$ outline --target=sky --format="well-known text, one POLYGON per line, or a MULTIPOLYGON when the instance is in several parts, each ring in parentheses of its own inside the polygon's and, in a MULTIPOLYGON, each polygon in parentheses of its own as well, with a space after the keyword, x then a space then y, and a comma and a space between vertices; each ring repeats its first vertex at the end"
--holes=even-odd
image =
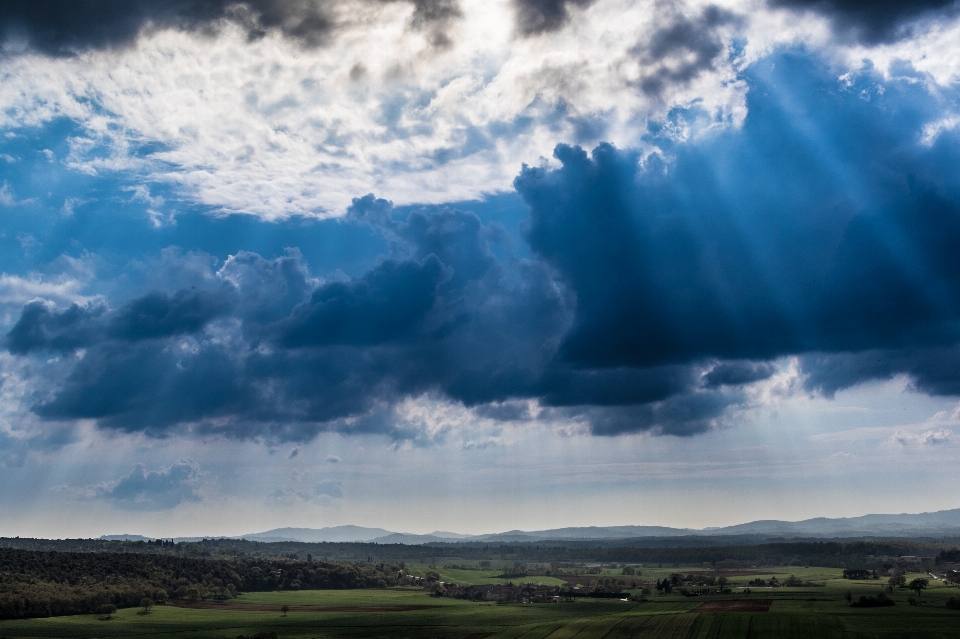
POLYGON ((950 1, 769 0, 54 0, 42 3, 9 0, 0 14, 0 535, 58 538, 130 533, 154 536, 237 535, 286 526, 365 525, 406 532, 482 532, 590 525, 720 526, 754 520, 930 511, 960 507, 950 487, 960 481, 960 6, 950 1))

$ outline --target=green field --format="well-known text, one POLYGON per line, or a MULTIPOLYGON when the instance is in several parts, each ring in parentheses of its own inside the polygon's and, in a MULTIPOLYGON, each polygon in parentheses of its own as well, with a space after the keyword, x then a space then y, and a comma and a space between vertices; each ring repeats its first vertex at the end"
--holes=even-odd
POLYGON ((496 577, 502 572, 498 570, 466 570, 437 567, 433 568, 421 565, 412 565, 407 568, 411 575, 422 577, 431 571, 438 573, 441 581, 467 585, 516 583, 520 581, 545 585, 560 586, 565 582, 561 579, 548 576, 530 576, 519 579, 503 579, 496 577))
MULTIPOLYGON (((159 605, 146 614, 138 609, 121 610, 109 621, 93 615, 0 621, 0 637, 73 638, 139 637, 192 639, 227 638, 273 631, 281 639, 395 637, 415 639, 629 639, 816 638, 960 638, 960 611, 946 609, 943 604, 949 596, 960 596, 960 589, 931 580, 930 588, 922 594, 921 605, 909 605, 907 599, 916 594, 902 589, 888 595, 896 601, 895 607, 872 609, 851 608, 844 597, 849 589, 853 597, 876 594, 885 582, 843 580, 836 569, 800 568, 742 572, 730 576, 734 594, 706 597, 653 594, 646 602, 590 600, 552 604, 500 605, 432 597, 420 589, 310 591, 250 593, 208 609, 190 609, 159 605), (769 612, 690 612, 699 605, 709 601, 727 602, 759 599, 773 600, 769 612), (743 583, 756 577, 783 579, 791 575, 825 586, 797 588, 753 588, 749 595, 739 592, 743 583), (346 610, 280 611, 281 605, 339 607, 346 610)), ((643 580, 666 577, 671 572, 690 573, 701 569, 689 567, 644 571, 643 580)), ((491 579, 496 573, 476 575, 474 579, 491 579)))

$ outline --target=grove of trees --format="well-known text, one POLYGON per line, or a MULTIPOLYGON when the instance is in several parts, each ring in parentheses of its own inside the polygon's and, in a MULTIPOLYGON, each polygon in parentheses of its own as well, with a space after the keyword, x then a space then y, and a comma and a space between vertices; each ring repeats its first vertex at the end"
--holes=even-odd
POLYGON ((340 589, 384 587, 395 584, 399 567, 393 564, 360 562, 354 563, 307 562, 275 558, 257 558, 241 560, 185 558, 159 554, 46 552, 0 549, 0 619, 35 617, 88 613, 113 614, 103 612, 105 606, 125 608, 143 606, 147 611, 154 604, 176 597, 225 599, 240 591, 256 591, 309 589, 340 589))

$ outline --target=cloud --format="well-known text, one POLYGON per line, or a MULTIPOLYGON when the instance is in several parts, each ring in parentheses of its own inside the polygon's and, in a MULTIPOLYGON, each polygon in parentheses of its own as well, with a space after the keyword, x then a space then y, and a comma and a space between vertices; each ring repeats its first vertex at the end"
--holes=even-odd
POLYGON ((704 390, 693 390, 689 392, 670 396, 658 401, 617 406, 592 406, 588 405, 554 411, 553 415, 582 420, 589 425, 590 432, 595 435, 611 436, 635 433, 647 433, 655 435, 670 435, 684 437, 698 435, 721 426, 724 412, 744 400, 739 393, 726 393, 704 390))
POLYGON ((117 338, 133 341, 193 333, 198 332, 213 319, 226 313, 229 308, 229 298, 214 291, 193 290, 187 291, 181 290, 172 295, 161 292, 152 292, 123 306, 112 319, 108 331, 117 338))
POLYGON ((202 500, 198 487, 202 474, 197 464, 189 460, 183 459, 169 467, 154 471, 147 471, 144 465, 138 464, 130 474, 115 481, 97 486, 94 491, 95 497, 113 502, 119 507, 131 510, 167 510, 187 502, 198 502, 202 500))
MULTIPOLYGON (((0 468, 23 466, 26 462, 29 454, 39 452, 47 453, 56 451, 78 440, 76 429, 69 425, 63 425, 46 428, 33 428, 28 419, 21 419, 20 427, 16 431, 0 429, 0 468)), ((8 404, 13 404, 11 396, 4 397, 8 404)), ((3 382, 11 381, 9 374, 3 382)), ((0 384, 1 387, 7 384, 0 384)))
POLYGON ((337 456, 333 455, 328 455, 325 459, 325 463, 336 464, 340 463, 341 462, 341 458, 337 456))
MULTIPOLYGON (((126 2, 97 2, 94 7, 79 0, 56 0, 39 6, 20 0, 11 0, 0 7, 0 32, 5 34, 8 48, 24 41, 31 47, 48 55, 70 55, 89 49, 121 47, 129 45, 145 30, 174 29, 197 31, 213 31, 223 22, 231 22, 242 27, 252 40, 274 31, 307 46, 320 46, 328 43, 342 21, 349 19, 348 14, 362 8, 363 2, 319 2, 299 0, 245 0, 241 3, 230 0, 133 0, 126 2)), ((412 26, 417 27, 448 22, 460 15, 455 0, 409 0, 413 7, 412 26)), ((366 4, 388 4, 395 0, 377 0, 366 4)))
POLYGON ((8 346, 11 352, 23 354, 36 350, 71 351, 108 336, 120 340, 132 342, 188 334, 198 332, 213 319, 227 311, 232 300, 221 291, 181 290, 172 295, 161 292, 152 292, 128 303, 111 314, 102 304, 81 305, 74 303, 61 312, 41 301, 30 302, 24 307, 19 319, 7 336, 8 346))
POLYGON ((732 361, 728 362, 722 362, 713 367, 704 377, 705 386, 716 387, 727 385, 739 386, 767 379, 773 375, 777 370, 776 366, 771 362, 759 362, 732 361))
POLYGON ((17 206, 18 202, 8 182, 4 182, 0 187, 0 206, 9 207, 17 206))
POLYGON ((401 339, 413 333, 434 305, 438 285, 443 277, 443 267, 438 258, 431 255, 421 262, 387 260, 362 277, 350 282, 333 282, 322 286, 313 293, 310 301, 295 308, 290 318, 278 325, 278 340, 284 347, 315 346, 331 344, 374 344, 401 339))
POLYGON ((558 30, 564 26, 570 18, 568 6, 587 7, 593 4, 594 0, 514 0, 516 15, 516 23, 518 31, 525 36, 529 36, 558 30))
POLYGON ((889 442, 903 446, 923 446, 944 444, 949 441, 953 434, 953 430, 940 428, 942 429, 930 430, 920 433, 898 430, 890 437, 889 442))
POLYGON ((288 460, 296 458, 299 454, 301 450, 299 446, 297 446, 292 449, 291 450, 287 458, 288 460))
POLYGON ((279 487, 268 496, 270 500, 287 505, 299 502, 316 502, 322 504, 330 504, 331 500, 343 498, 342 481, 326 479, 319 482, 310 490, 300 490, 289 487, 279 487))
POLYGON ((804 385, 807 389, 832 398, 836 392, 871 380, 889 379, 902 374, 910 378, 910 384, 914 390, 933 395, 960 395, 960 349, 957 345, 943 346, 912 347, 896 349, 871 349, 853 353, 815 353, 804 355, 800 358, 800 365, 805 374, 804 385))
POLYGON ((909 23, 922 18, 931 17, 957 5, 955 0, 914 0, 902 2, 892 1, 865 2, 858 0, 770 0, 770 6, 783 7, 804 11, 813 11, 821 14, 830 19, 834 28, 838 33, 851 36, 868 44, 884 43, 910 36, 909 23))
MULTIPOLYGON (((514 184, 532 210, 527 236, 533 250, 555 268, 577 298, 576 318, 560 349, 563 358, 582 366, 648 366, 677 364, 710 357, 762 360, 800 352, 943 346, 956 340, 956 308, 940 300, 955 299, 960 288, 954 242, 960 240, 958 181, 944 170, 946 158, 956 154, 956 137, 939 140, 936 151, 917 144, 925 114, 936 111, 926 90, 904 80, 883 81, 868 69, 847 87, 826 81, 828 71, 808 56, 785 52, 749 69, 748 113, 741 128, 676 143, 671 132, 652 126, 650 142, 660 144, 663 153, 647 156, 601 144, 589 155, 580 148, 560 145, 554 154, 561 168, 526 167, 514 184), (801 125, 796 116, 797 108, 820 117, 801 125), (903 106, 896 113, 878 105, 903 106)), ((696 121, 696 112, 676 112, 675 118, 696 121)))
POLYGON ((64 303, 76 303, 80 305, 86 305, 95 301, 91 296, 83 296, 80 292, 87 283, 88 277, 77 277, 78 274, 65 274, 61 277, 44 277, 40 274, 32 274, 24 276, 0 273, 0 299, 4 305, 17 305, 21 306, 38 298, 64 303))
MULTIPOLYGON (((700 43, 669 44, 662 56, 646 60, 648 40, 672 22, 652 20, 651 2, 600 2, 583 12, 584 2, 525 2, 534 16, 584 15, 581 28, 544 31, 539 37, 516 39, 504 25, 513 21, 516 7, 509 2, 430 0, 259 0, 249 3, 204 5, 212 18, 188 22, 197 1, 149 2, 107 3, 132 20, 103 18, 103 25, 133 25, 155 12, 159 17, 142 30, 124 30, 129 47, 87 50, 70 57, 52 58, 30 52, 15 56, 11 43, 2 61, 6 91, 0 96, 0 125, 30 138, 40 126, 44 145, 57 149, 57 164, 42 163, 41 174, 123 179, 152 195, 136 204, 159 225, 170 226, 185 203, 276 219, 292 216, 326 217, 341 214, 354 196, 373 191, 400 204, 457 202, 507 190, 519 164, 548 155, 556 142, 594 144, 603 138, 624 146, 637 145, 649 119, 671 105, 695 100, 723 120, 742 105, 743 86, 736 82, 732 56, 702 57, 674 83, 667 68, 718 43, 725 52, 740 27, 733 23, 715 28, 697 12, 681 20, 685 8, 671 9, 669 15, 703 30, 700 43), (322 23, 311 34, 333 45, 304 49, 295 33, 303 10, 334 16, 328 33, 322 23), (269 28, 245 27, 244 16, 270 14, 267 5, 290 17, 269 28), (654 95, 637 89, 648 63, 661 77, 654 95)), ((86 47, 89 14, 52 35, 47 49, 86 47)), ((31 165, 23 141, 6 148, 31 165)), ((24 197, 23 185, 11 178, 12 191, 24 197)), ((93 193, 94 188, 63 194, 71 197, 93 193)), ((26 163, 18 174, 32 174, 26 163)))
MULTIPOLYGON (((268 227, 277 237, 261 253, 237 247, 269 234, 235 221, 183 219, 206 238, 235 223, 238 237, 211 254, 170 250, 132 266, 113 266, 115 283, 101 286, 108 293, 90 302, 26 300, 6 336, 9 352, 38 363, 31 410, 47 422, 93 419, 99 427, 162 436, 174 432, 300 444, 324 432, 381 435, 396 446, 431 446, 458 437, 469 424, 537 423, 607 436, 631 433, 690 436, 723 426, 778 393, 817 392, 826 396, 863 381, 907 374, 916 389, 933 394, 960 394, 959 308, 952 302, 960 297, 960 183, 949 167, 959 164, 960 133, 946 130, 931 142, 921 140, 926 124, 941 117, 947 91, 899 74, 886 76, 869 66, 839 78, 836 69, 802 49, 778 52, 746 68, 740 76, 750 89, 741 126, 716 128, 713 116, 693 105, 649 123, 643 148, 556 146, 555 162, 523 167, 514 184, 530 215, 489 202, 401 208, 372 195, 355 198, 342 221, 328 221, 313 235, 292 223, 268 227), (368 256, 342 270, 333 254, 368 256), (39 367, 52 354, 71 356, 39 367)), ((460 438, 479 446, 500 436, 460 438)))
POLYGON ((325 496, 336 499, 343 499, 342 480, 322 480, 315 485, 314 490, 314 494, 318 497, 325 496))
POLYGON ((654 33, 636 46, 635 52, 639 57, 644 70, 638 86, 648 95, 660 96, 667 87, 688 84, 703 72, 713 69, 718 58, 725 52, 725 42, 729 39, 723 31, 730 26, 735 26, 743 20, 731 12, 713 5, 708 5, 695 17, 679 15, 671 22, 658 28, 654 33))

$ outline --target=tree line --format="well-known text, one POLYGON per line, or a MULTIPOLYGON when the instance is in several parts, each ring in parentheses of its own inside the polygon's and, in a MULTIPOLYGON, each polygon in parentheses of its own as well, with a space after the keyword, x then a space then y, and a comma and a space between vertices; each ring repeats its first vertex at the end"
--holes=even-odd
POLYGON ((142 553, 65 552, 0 549, 0 619, 36 617, 100 612, 106 604, 122 608, 141 606, 146 598, 159 604, 171 598, 228 598, 241 591, 268 591, 282 589, 347 589, 395 586, 402 565, 389 563, 307 561, 279 558, 209 559, 142 553))
POLYGON ((309 556, 329 562, 400 562, 434 564, 450 560, 509 562, 519 561, 565 563, 596 561, 611 563, 682 564, 686 565, 706 563, 751 566, 815 565, 827 567, 856 568, 879 567, 879 560, 870 557, 909 555, 935 557, 938 563, 960 561, 956 544, 933 543, 904 540, 882 541, 793 541, 742 545, 690 546, 679 543, 671 547, 633 544, 634 540, 618 540, 620 545, 597 542, 592 545, 582 541, 538 543, 435 543, 427 545, 356 543, 257 542, 240 539, 207 539, 189 542, 153 541, 57 540, 0 538, 0 548, 46 551, 152 554, 188 558, 227 558, 231 559, 276 558, 305 560, 309 556))

